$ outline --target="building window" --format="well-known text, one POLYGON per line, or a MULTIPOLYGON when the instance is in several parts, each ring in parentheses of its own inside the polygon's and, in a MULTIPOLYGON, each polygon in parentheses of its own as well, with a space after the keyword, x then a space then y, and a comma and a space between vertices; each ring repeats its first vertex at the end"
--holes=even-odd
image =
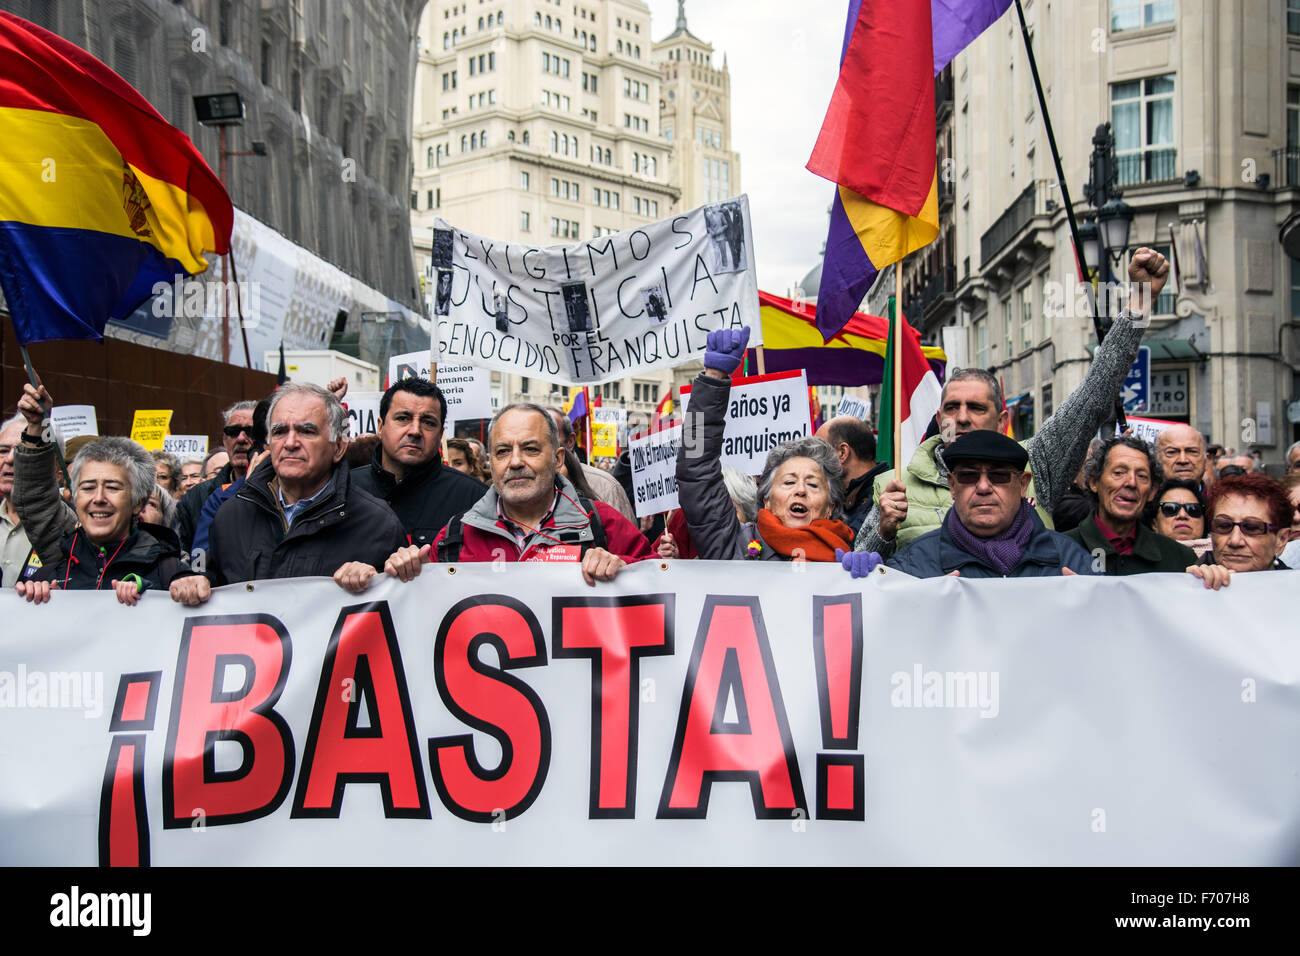
POLYGON ((1175 0, 1111 0, 1111 31, 1117 32, 1175 22, 1175 0))
MULTIPOLYGON (((1173 283, 1167 282, 1164 288, 1154 301, 1152 311, 1152 315, 1172 315, 1175 310, 1176 294, 1173 287, 1173 283)), ((1172 262, 1172 253, 1169 245, 1154 245, 1150 247, 1165 257, 1167 261, 1172 262)))
POLYGON ((1016 354, 1014 348, 1014 334, 1012 304, 1009 298, 1001 301, 1002 308, 1005 349, 1004 361, 1009 359, 1016 354))
POLYGON ((1054 411, 1053 396, 1053 384, 1045 384, 1042 388, 1042 396, 1039 420, 1045 424, 1054 411))
POLYGON ((1119 185, 1174 179, 1176 152, 1174 145, 1174 74, 1167 74, 1137 81, 1115 84, 1111 87, 1112 114, 1119 185))
POLYGON ((418 192, 412 191, 410 195, 411 209, 414 210, 419 210, 418 201, 418 192))
POLYGON ((522 232, 529 232, 531 227, 530 218, 530 213, 527 211, 522 211, 520 217, 520 227, 522 232))
POLYGON ((525 191, 530 190, 530 175, 528 171, 521 171, 520 176, 520 188, 525 191))
POLYGON ((1021 325, 1021 346, 1022 350, 1031 348, 1033 344, 1033 320, 1032 299, 1030 286, 1026 285, 1016 292, 1019 304, 1021 325))
POLYGON ((974 350, 977 368, 988 368, 990 364, 989 355, 989 345, 988 322, 987 317, 982 317, 973 323, 974 335, 974 350))

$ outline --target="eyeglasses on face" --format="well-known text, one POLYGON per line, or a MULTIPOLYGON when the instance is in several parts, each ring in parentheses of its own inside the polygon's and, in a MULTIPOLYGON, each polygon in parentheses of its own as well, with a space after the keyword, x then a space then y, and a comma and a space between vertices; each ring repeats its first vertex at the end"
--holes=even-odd
POLYGON ((223 431, 225 436, 233 439, 239 437, 241 433, 247 434, 250 439, 252 438, 252 426, 237 425, 233 424, 224 427, 223 431))
POLYGON ((1175 518, 1180 511, 1185 511, 1189 518, 1201 518, 1204 514, 1204 506, 1196 501, 1191 503, 1167 501, 1159 504, 1159 511, 1165 518, 1175 518))
POLYGON ((1213 534, 1226 536, 1231 534, 1234 528, 1239 527, 1244 535, 1252 537, 1257 537, 1278 531, 1278 525, 1270 524, 1259 519, 1249 518, 1236 522, 1225 516, 1218 516, 1211 521, 1210 529, 1213 534))
POLYGON ((963 467, 954 469, 952 473, 961 485, 976 485, 980 480, 981 476, 986 476, 991 484, 998 485, 1004 485, 1009 484, 1016 473, 1009 468, 985 469, 963 467))

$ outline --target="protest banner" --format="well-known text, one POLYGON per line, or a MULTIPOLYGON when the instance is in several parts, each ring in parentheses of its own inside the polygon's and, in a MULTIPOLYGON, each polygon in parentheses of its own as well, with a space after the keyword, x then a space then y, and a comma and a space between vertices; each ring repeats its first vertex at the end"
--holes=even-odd
POLYGON ((205 435, 169 435, 164 438, 163 450, 177 456, 182 459, 207 456, 209 437, 205 435))
POLYGON ((172 410, 135 410, 130 438, 149 450, 163 449, 164 439, 169 432, 169 425, 173 412, 172 410))
POLYGON ((677 454, 681 443, 682 429, 681 423, 631 439, 629 446, 633 491, 633 504, 637 518, 668 511, 678 506, 677 484, 675 475, 677 454))
POLYGON ((49 417, 50 423, 55 432, 65 440, 85 435, 99 436, 95 405, 70 405, 54 407, 50 410, 49 417))
POLYGON ((377 392, 350 392, 342 402, 348 415, 349 429, 349 437, 354 438, 363 434, 377 433, 380 405, 383 393, 377 392))
POLYGON ((1168 428, 1181 423, 1177 422, 1130 416, 1126 416, 1126 420, 1134 435, 1151 445, 1154 446, 1159 434, 1168 428))
POLYGON ((625 409, 617 408, 594 408, 592 415, 592 436, 593 442, 592 457, 616 458, 619 454, 619 436, 626 431, 627 414, 625 409))
POLYGON ((850 416, 871 423, 871 405, 869 399, 846 395, 842 397, 836 414, 836 416, 850 416))
MULTIPOLYGON (((809 395, 805 374, 801 371, 788 371, 738 379, 733 382, 728 403, 723 441, 722 465, 732 467, 747 475, 759 475, 762 471, 768 452, 785 441, 812 435, 809 395)), ((689 414, 691 386, 685 385, 680 390, 685 414, 689 414)))
POLYGON ((437 275, 434 302, 439 361, 465 362, 572 386, 616 380, 655 369, 673 367, 703 356, 709 330, 751 326, 751 347, 762 343, 749 204, 744 195, 639 227, 574 244, 541 248, 488 238, 461 230, 439 218, 434 222, 433 263, 437 275))
POLYGON ((205 606, 185 609, 156 592, 125 608, 110 593, 58 592, 43 606, 0 593, 0 727, 6 783, 0 790, 0 863, 7 865, 403 865, 568 864, 1295 865, 1300 863, 1300 779, 1288 757, 1300 736, 1293 584, 1281 573, 1240 574, 1220 593, 1185 574, 978 581, 912 578, 893 572, 852 581, 836 564, 648 561, 623 569, 613 583, 587 588, 573 564, 429 566, 409 585, 384 578, 360 598, 323 579, 258 582, 219 589, 205 606))

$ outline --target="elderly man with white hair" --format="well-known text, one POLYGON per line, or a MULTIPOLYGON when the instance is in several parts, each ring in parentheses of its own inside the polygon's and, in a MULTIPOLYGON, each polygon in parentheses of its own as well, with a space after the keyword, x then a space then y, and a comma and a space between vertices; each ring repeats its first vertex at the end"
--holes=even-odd
POLYGON ((1176 424, 1167 428, 1158 435, 1156 441, 1156 453, 1166 478, 1190 481, 1197 485, 1197 494, 1206 495, 1207 489, 1204 479, 1208 461, 1204 436, 1190 425, 1176 424))
POLYGON ((171 585, 172 598, 191 607, 207 600, 212 586, 258 579, 332 575, 359 562, 381 569, 389 555, 408 542, 401 523, 389 507, 350 482, 345 456, 347 418, 339 399, 317 385, 291 383, 278 389, 271 401, 268 416, 268 457, 248 475, 241 490, 218 510, 212 523, 208 558, 205 573, 179 578, 171 585))

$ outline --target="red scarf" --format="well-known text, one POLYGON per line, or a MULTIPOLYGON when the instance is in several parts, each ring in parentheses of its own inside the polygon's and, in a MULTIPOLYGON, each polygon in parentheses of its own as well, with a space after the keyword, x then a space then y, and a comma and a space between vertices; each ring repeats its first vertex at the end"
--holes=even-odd
POLYGON ((805 560, 829 562, 835 560, 834 552, 838 548, 848 551, 853 549, 854 534, 851 528, 843 522, 829 519, 816 519, 806 528, 789 528, 782 524, 769 509, 763 508, 758 513, 757 526, 763 540, 778 553, 788 558, 801 550, 805 560))

